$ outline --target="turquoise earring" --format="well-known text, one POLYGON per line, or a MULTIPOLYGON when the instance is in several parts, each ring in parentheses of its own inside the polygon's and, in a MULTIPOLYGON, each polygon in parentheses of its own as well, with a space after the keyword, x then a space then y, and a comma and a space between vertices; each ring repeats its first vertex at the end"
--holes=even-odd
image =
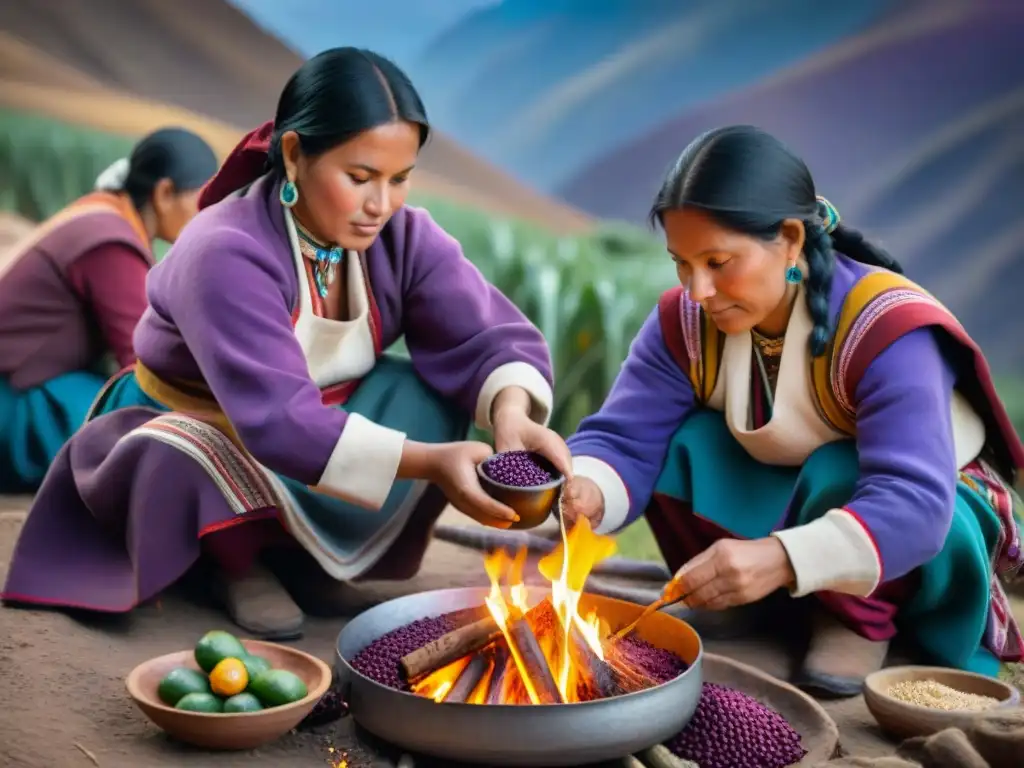
POLYGON ((297 186, 291 180, 286 180, 281 187, 279 196, 281 204, 287 208, 291 208, 298 202, 299 196, 297 186))
POLYGON ((792 284, 798 284, 802 282, 803 278, 801 270, 795 265, 791 265, 786 271, 785 276, 786 282, 792 284))

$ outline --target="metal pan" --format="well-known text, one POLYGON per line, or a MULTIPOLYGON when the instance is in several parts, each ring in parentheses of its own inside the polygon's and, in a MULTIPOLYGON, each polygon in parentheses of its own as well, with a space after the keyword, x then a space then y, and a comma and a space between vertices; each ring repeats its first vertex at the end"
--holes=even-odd
MULTIPOLYGON (((572 766, 620 758, 667 740, 685 727, 696 709, 702 689, 702 644, 695 631, 682 620, 661 612, 648 617, 638 629, 638 635, 653 644, 673 651, 691 665, 684 674, 665 684, 632 694, 590 702, 558 705, 478 705, 459 703, 436 703, 429 699, 383 686, 355 671, 348 662, 378 637, 419 619, 482 605, 487 588, 460 588, 419 593, 392 600, 365 611, 347 624, 338 637, 336 670, 349 711, 359 725, 380 738, 406 750, 440 758, 499 766, 572 766)), ((614 628, 630 622, 642 609, 640 605, 586 593, 580 603, 581 614, 595 608, 614 628)), ((546 588, 530 589, 530 601, 539 601, 549 592, 546 588)))

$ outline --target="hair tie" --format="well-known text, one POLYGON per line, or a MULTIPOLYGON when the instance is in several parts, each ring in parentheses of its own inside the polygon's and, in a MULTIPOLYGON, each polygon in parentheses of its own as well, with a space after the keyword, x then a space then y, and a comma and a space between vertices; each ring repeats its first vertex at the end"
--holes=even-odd
POLYGON ((818 214, 822 221, 822 226, 829 235, 837 228, 841 220, 839 213, 835 206, 822 196, 817 196, 817 208, 818 214))
POLYGON ((119 192, 123 192, 130 170, 130 162, 128 158, 120 158, 112 163, 103 171, 99 175, 95 181, 94 185, 94 189, 98 191, 119 192))

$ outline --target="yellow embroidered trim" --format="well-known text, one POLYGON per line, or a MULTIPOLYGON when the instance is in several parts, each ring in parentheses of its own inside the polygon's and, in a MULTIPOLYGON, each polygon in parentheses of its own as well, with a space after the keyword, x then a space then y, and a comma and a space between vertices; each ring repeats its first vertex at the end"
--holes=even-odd
POLYGON ((141 390, 151 398, 173 411, 187 415, 217 428, 227 436, 238 446, 242 448, 241 442, 226 415, 211 395, 207 397, 193 395, 162 379, 145 366, 141 361, 137 361, 134 368, 136 380, 141 390))

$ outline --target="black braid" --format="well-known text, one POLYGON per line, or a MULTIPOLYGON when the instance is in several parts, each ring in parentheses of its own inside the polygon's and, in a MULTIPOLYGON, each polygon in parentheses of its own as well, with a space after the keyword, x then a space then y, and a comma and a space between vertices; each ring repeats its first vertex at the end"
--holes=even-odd
POLYGON ((835 256, 832 244, 832 239, 819 222, 807 221, 805 225, 806 236, 804 253, 808 266, 808 273, 805 295, 807 307, 814 324, 809 343, 811 354, 815 357, 824 354, 832 335, 830 312, 830 297, 835 264, 835 256))
POLYGON ((904 274, 903 266, 883 249, 866 241, 859 231, 840 224, 831 234, 831 239, 835 250, 860 263, 882 267, 898 274, 904 274))

